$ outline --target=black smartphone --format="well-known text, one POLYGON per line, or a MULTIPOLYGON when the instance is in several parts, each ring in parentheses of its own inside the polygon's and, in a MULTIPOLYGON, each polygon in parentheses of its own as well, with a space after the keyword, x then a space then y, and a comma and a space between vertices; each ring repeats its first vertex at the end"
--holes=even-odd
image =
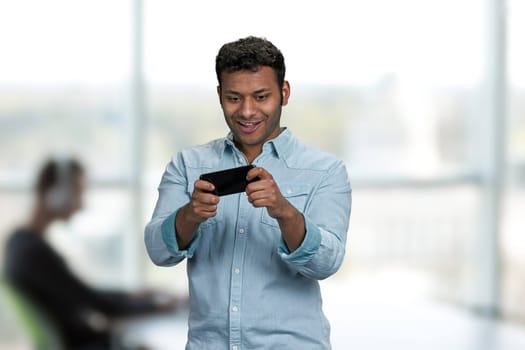
POLYGON ((247 173, 256 166, 250 165, 222 170, 220 171, 207 173, 200 175, 200 179, 210 182, 215 186, 214 194, 221 196, 242 192, 244 192, 247 184, 259 180, 259 178, 255 178, 250 181, 246 180, 247 173))

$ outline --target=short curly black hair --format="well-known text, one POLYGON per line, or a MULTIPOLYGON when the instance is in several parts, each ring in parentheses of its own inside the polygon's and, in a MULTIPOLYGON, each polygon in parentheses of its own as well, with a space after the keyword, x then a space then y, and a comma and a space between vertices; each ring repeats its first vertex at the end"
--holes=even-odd
POLYGON ((221 86, 221 74, 224 72, 233 72, 243 70, 257 71, 262 66, 267 66, 273 68, 275 72, 278 85, 282 90, 285 74, 285 66, 284 57, 280 50, 265 38, 261 38, 252 36, 245 37, 236 41, 224 44, 220 49, 216 58, 216 65, 215 67, 219 86, 221 86))

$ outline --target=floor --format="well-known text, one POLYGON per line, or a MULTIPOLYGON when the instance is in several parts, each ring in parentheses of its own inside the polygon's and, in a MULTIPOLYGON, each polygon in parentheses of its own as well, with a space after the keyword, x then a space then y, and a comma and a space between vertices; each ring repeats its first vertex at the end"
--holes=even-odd
MULTIPOLYGON (((525 325, 512 324, 496 320, 478 317, 463 308, 436 302, 427 297, 423 297, 425 289, 424 283, 414 283, 414 279, 397 279, 383 280, 379 283, 354 278, 350 281, 330 280, 321 282, 325 313, 331 324, 331 341, 333 350, 525 350, 525 325)), ((147 343, 152 350, 172 350, 185 349, 187 313, 174 314, 169 314, 130 321, 125 325, 127 340, 133 343, 138 340, 147 343)), ((26 350, 31 348, 25 338, 14 333, 6 315, 3 311, 0 315, 0 350, 26 350)))
MULTIPOLYGON (((332 347, 336 350, 356 349, 363 350, 525 350, 525 327, 477 317, 465 310, 457 307, 441 304, 410 295, 406 295, 402 298, 381 299, 376 297, 382 292, 358 294, 353 291, 352 286, 339 283, 323 282, 323 295, 325 312, 332 325, 332 347)), ((130 338, 147 339, 153 350, 183 349, 186 338, 186 315, 164 316, 129 325, 130 338)))

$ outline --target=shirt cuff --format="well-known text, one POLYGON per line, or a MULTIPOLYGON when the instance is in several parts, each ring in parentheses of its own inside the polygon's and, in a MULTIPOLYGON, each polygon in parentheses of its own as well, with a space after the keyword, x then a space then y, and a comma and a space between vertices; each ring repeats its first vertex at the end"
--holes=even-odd
POLYGON ((169 252, 174 256, 178 257, 182 256, 187 258, 191 258, 195 251, 200 236, 198 232, 186 250, 180 250, 177 242, 175 228, 175 220, 178 210, 168 216, 162 223, 161 227, 161 231, 163 240, 166 245, 169 252))
POLYGON ((303 241, 297 249, 291 253, 288 249, 283 239, 281 239, 281 243, 278 248, 278 252, 282 259, 288 262, 296 264, 304 264, 310 261, 319 249, 321 242, 321 234, 319 228, 305 217, 304 216, 306 234, 303 241))

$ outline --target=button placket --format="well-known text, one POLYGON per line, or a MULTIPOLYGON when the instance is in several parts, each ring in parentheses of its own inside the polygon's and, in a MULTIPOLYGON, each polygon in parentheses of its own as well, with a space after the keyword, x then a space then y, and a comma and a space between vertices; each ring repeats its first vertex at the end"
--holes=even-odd
POLYGON ((242 286, 242 279, 243 277, 241 272, 243 263, 246 246, 246 236, 245 238, 248 213, 251 209, 251 206, 247 200, 246 196, 238 196, 239 202, 239 206, 236 227, 237 236, 234 242, 234 246, 232 266, 230 297, 230 327, 229 332, 230 348, 233 349, 236 347, 240 350, 241 332, 241 314, 242 286))

